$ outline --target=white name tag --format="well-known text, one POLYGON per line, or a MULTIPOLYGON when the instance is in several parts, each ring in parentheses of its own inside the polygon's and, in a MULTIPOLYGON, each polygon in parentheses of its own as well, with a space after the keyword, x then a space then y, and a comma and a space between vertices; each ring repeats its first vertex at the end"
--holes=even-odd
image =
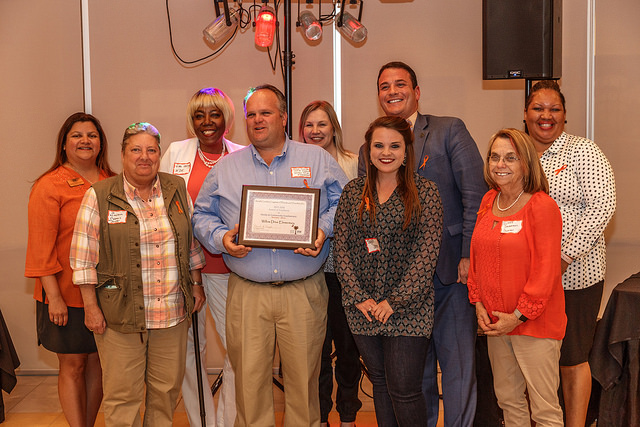
POLYGON ((108 213, 108 224, 114 224, 125 223, 126 221, 127 215, 127 211, 124 210, 120 211, 115 211, 109 210, 108 213))
POLYGON ((291 167, 291 177, 294 178, 311 178, 311 171, 310 167, 291 167))
POLYGON ((503 221, 502 223, 501 232, 507 234, 505 233, 510 233, 515 234, 520 232, 522 228, 522 220, 518 220, 516 221, 503 221))
POLYGON ((378 241, 377 238, 366 238, 365 241, 369 253, 378 252, 380 251, 380 246, 378 241))
POLYGON ((191 169, 191 165, 190 161, 185 163, 174 163, 173 168, 173 174, 176 175, 186 175, 190 173, 191 169))

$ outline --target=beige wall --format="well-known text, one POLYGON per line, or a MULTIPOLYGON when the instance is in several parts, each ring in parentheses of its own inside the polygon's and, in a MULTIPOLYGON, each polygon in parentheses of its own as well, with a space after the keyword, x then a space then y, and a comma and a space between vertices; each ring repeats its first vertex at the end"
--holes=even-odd
MULTIPOLYGON (((83 108, 79 0, 0 1, 0 149, 6 164, 1 170, 4 194, 15 202, 0 213, 2 234, 0 245, 0 269, 4 282, 0 289, 0 306, 10 328, 26 372, 57 368, 55 357, 36 346, 31 280, 23 278, 27 228, 27 201, 31 181, 51 164, 57 129, 68 115, 83 108)), ((481 2, 476 0, 366 1, 363 20, 369 31, 369 38, 361 47, 342 40, 343 124, 347 148, 357 150, 368 123, 380 114, 375 91, 375 80, 379 65, 390 60, 404 60, 416 69, 422 91, 421 112, 462 117, 483 153, 490 135, 503 126, 522 128, 523 81, 482 81, 481 2)), ((235 142, 246 143, 241 103, 247 87, 266 82, 283 87, 280 72, 272 73, 266 53, 253 45, 253 30, 244 30, 220 55, 197 66, 182 66, 171 53, 164 3, 156 0, 89 1, 93 113, 102 121, 110 141, 110 159, 116 170, 120 170, 119 143, 124 127, 135 121, 149 121, 160 129, 165 149, 171 141, 185 138, 185 107, 190 96, 201 87, 214 85, 226 91, 235 103, 238 117, 230 135, 235 142)), ((597 8, 596 107, 595 138, 614 166, 617 180, 619 208, 609 232, 608 288, 639 269, 640 241, 636 199, 632 193, 639 176, 634 161, 640 157, 630 126, 638 109, 639 85, 635 76, 640 60, 637 46, 640 41, 640 31, 632 20, 640 11, 636 0, 614 0, 597 8)), ((564 0, 563 89, 567 98, 569 132, 584 136, 586 127, 587 4, 580 0, 564 0)), ((296 63, 293 76, 293 125, 296 138, 299 111, 314 98, 332 100, 332 35, 327 27, 322 41, 309 43, 294 29, 292 37, 296 63)), ((203 0, 172 0, 170 4, 175 46, 182 58, 194 59, 211 53, 200 33, 213 17, 212 2, 203 0)), ((219 351, 212 345, 207 366, 221 367, 219 351)), ((216 335, 210 327, 207 335, 214 341, 216 335)), ((325 13, 330 3, 323 3, 325 13)))

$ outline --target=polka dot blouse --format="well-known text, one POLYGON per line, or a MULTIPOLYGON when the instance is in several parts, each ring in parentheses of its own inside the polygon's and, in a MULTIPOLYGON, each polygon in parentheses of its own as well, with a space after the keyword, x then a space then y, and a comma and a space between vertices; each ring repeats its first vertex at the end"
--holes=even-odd
POLYGON ((615 185, 613 171, 606 157, 594 142, 584 138, 568 134, 563 132, 542 155, 540 160, 550 185, 550 195, 557 203, 561 211, 563 223, 562 254, 574 259, 563 276, 563 286, 565 290, 574 290, 587 288, 604 279, 606 260, 604 231, 615 211, 616 203, 615 185))

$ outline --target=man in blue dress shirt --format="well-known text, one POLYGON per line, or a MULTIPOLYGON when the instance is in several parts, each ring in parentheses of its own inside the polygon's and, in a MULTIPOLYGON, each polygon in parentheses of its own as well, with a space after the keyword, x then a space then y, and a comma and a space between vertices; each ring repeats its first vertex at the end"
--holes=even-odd
POLYGON ((332 236, 334 215, 346 177, 336 161, 322 148, 293 141, 286 136, 285 127, 287 119, 285 98, 278 89, 270 85, 262 85, 250 90, 244 101, 247 133, 252 145, 223 157, 206 177, 196 202, 193 217, 194 235, 211 253, 221 253, 230 271, 226 319, 227 350, 236 376, 237 426, 275 426, 272 385, 272 373, 276 341, 280 354, 286 391, 285 408, 285 427, 320 426, 318 383, 321 351, 325 334, 328 293, 322 268, 330 246, 323 241, 332 236), (318 232, 315 248, 289 250, 247 247, 236 243, 243 185, 255 185, 320 188, 318 232))

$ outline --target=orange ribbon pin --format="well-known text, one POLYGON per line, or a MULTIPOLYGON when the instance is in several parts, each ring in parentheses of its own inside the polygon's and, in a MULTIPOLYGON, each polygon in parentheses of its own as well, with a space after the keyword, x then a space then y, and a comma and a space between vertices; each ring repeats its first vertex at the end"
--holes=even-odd
POLYGON ((428 154, 427 156, 426 154, 421 165, 419 168, 419 169, 423 169, 426 165, 427 162, 429 158, 428 154))
POLYGON ((563 170, 567 169, 568 166, 565 163, 563 166, 559 168, 554 171, 556 175, 559 175, 563 170))

